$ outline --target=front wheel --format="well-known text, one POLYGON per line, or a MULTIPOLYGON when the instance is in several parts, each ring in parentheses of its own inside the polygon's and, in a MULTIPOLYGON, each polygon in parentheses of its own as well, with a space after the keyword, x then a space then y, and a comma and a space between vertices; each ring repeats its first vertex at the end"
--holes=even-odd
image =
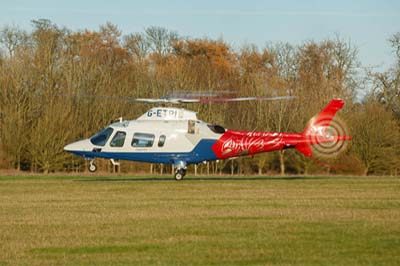
POLYGON ((91 161, 88 168, 91 173, 92 173, 96 172, 97 168, 97 166, 92 162, 91 161))

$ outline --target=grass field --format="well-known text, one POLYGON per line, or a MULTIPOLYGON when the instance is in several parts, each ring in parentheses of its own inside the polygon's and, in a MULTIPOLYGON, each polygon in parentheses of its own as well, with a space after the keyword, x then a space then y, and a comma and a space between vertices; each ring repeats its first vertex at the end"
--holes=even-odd
POLYGON ((131 178, 69 177, 0 177, 0 265, 375 265, 400 265, 400 179, 391 177, 290 177, 284 178, 262 177, 241 177, 187 178, 180 183, 168 178, 135 177, 131 178))

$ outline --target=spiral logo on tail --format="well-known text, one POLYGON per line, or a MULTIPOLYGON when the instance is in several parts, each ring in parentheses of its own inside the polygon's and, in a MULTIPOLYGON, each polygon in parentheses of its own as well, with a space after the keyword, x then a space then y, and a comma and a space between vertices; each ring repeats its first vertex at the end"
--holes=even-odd
POLYGON ((346 150, 348 141, 345 137, 347 136, 347 129, 344 123, 336 118, 333 119, 321 119, 317 124, 313 126, 312 134, 309 135, 311 143, 313 143, 312 148, 313 154, 317 157, 329 159, 335 157, 339 154, 346 150))

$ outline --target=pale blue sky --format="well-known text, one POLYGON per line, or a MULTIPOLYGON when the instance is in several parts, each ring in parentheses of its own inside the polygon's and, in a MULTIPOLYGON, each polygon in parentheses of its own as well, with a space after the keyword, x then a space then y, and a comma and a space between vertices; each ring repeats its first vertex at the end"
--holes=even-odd
POLYGON ((122 0, 70 0, 66 1, 44 0, 14 0, 10 1, 0 0, 0 25, 15 25, 25 29, 30 29, 30 23, 31 19, 46 18, 51 20, 58 25, 65 26, 72 29, 97 29, 99 25, 109 21, 119 26, 124 34, 141 31, 148 26, 161 26, 173 30, 184 36, 217 38, 222 36, 225 40, 236 48, 246 43, 254 43, 262 48, 268 41, 280 41, 298 44, 308 40, 314 40, 319 41, 326 38, 334 38, 336 33, 358 47, 360 60, 364 66, 378 66, 378 69, 384 69, 394 62, 387 40, 394 32, 400 32, 400 1, 390 0, 337 0, 333 1, 291 0, 262 1, 250 0, 242 1, 230 0, 204 0, 200 1, 180 0, 163 1, 159 0, 134 1, 122 0))

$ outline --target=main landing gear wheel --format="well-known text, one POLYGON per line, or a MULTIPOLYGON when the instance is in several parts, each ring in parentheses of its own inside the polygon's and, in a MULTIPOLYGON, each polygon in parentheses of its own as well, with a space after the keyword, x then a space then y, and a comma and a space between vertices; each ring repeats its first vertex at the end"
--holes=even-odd
POLYGON ((186 170, 184 169, 180 169, 178 168, 175 172, 175 179, 178 181, 182 180, 183 178, 186 174, 186 170))
POLYGON ((93 160, 91 161, 90 161, 89 165, 88 170, 92 173, 96 172, 97 168, 98 167, 94 164, 93 160))

